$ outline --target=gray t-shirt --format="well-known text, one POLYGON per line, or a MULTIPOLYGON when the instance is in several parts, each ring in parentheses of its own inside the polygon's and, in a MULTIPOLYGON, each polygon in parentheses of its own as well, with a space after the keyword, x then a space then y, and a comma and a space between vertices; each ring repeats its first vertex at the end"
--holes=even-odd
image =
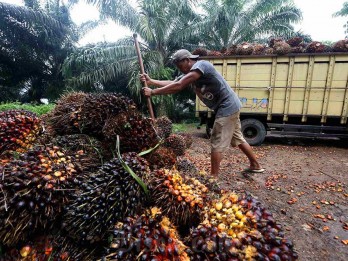
POLYGON ((199 60, 192 66, 191 71, 197 70, 201 72, 202 76, 194 83, 195 89, 196 87, 196 92, 199 92, 203 103, 215 112, 217 118, 220 117, 225 117, 233 114, 237 112, 241 109, 242 105, 238 97, 219 72, 216 71, 216 70, 210 62, 202 60, 199 60))

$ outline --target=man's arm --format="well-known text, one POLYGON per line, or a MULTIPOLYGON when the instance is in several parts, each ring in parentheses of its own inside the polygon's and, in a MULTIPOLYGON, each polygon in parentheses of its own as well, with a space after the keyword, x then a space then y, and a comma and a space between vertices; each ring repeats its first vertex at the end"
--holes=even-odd
POLYGON ((174 82, 175 81, 163 80, 156 80, 149 77, 148 74, 145 73, 140 75, 140 80, 143 82, 147 82, 145 83, 149 86, 163 87, 170 84, 174 82))
POLYGON ((146 88, 143 88, 145 96, 158 95, 173 94, 178 92, 182 90, 197 80, 201 77, 201 73, 198 71, 191 71, 183 77, 178 81, 171 82, 171 83, 163 87, 155 89, 146 88))

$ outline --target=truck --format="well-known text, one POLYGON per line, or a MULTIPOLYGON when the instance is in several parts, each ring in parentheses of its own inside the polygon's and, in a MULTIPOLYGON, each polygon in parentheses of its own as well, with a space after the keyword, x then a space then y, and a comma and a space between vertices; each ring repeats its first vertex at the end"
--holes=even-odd
MULTIPOLYGON (((281 55, 250 55, 228 56, 206 56, 201 58, 211 63, 238 95, 243 106, 240 115, 242 130, 245 138, 250 145, 259 145, 263 143, 267 134, 275 134, 287 136, 318 137, 333 137, 348 140, 348 126, 347 122, 348 112, 348 53, 333 53, 305 53, 281 55)), ((215 120, 214 112, 207 108, 196 96, 196 116, 200 118, 200 124, 206 124, 206 132, 209 137, 215 120)))

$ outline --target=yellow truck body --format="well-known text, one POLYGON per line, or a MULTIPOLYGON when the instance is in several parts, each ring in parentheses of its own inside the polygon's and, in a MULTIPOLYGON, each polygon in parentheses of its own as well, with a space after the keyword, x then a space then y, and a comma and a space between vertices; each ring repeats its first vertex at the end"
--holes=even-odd
MULTIPOLYGON (((266 131, 287 135, 306 136, 327 136, 344 138, 348 133, 347 125, 348 109, 348 53, 325 53, 320 54, 292 54, 281 56, 276 55, 203 57, 202 59, 210 61, 238 95, 243 105, 241 112, 241 120, 250 124, 250 119, 256 120, 263 125, 266 131)), ((201 117, 201 123, 207 123, 207 130, 213 126, 214 114, 196 97, 196 116, 201 117)), ((249 142, 253 145, 260 144, 260 139, 252 140, 256 133, 249 132, 249 142)), ((248 139, 248 133, 244 133, 248 139)))

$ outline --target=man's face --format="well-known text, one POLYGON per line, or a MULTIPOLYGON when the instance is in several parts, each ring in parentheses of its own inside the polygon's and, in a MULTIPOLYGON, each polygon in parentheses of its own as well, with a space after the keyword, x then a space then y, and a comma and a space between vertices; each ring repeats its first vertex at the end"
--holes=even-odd
POLYGON ((189 61, 191 61, 187 58, 186 58, 182 60, 181 60, 174 64, 176 65, 176 66, 182 73, 187 74, 190 70, 191 69, 190 66, 189 61))

